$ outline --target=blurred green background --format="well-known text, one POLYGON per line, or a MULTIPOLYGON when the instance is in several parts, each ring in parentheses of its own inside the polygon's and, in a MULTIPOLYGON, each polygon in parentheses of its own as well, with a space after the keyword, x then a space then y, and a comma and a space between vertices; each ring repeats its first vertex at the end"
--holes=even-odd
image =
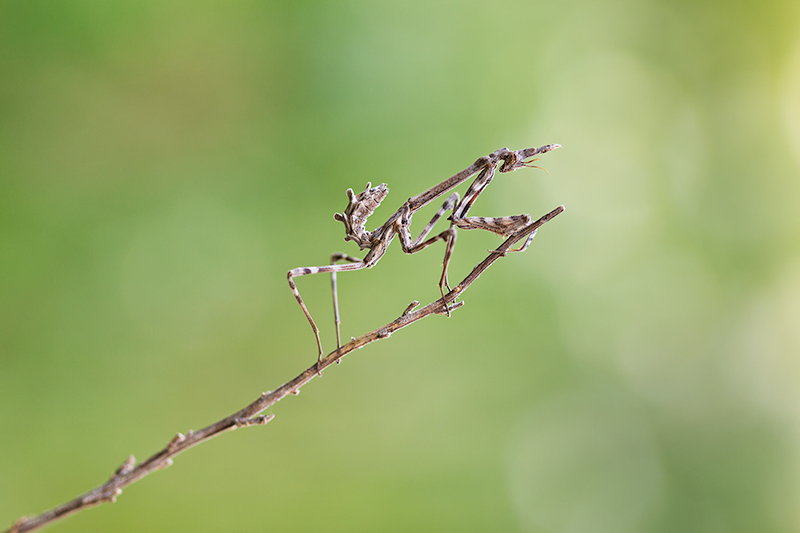
MULTIPOLYGON (((52 531, 261 531, 786 532, 800 529, 800 5, 796 0, 746 1, 629 0, 402 2, 6 2, 0 3, 0 527, 59 504, 103 482, 130 453, 143 460, 174 435, 215 421, 296 375, 317 357, 313 336, 285 281, 288 268, 325 264, 331 252, 358 253, 332 215, 346 206, 345 188, 387 182, 391 192, 367 227, 380 225, 403 202, 498 148, 563 144, 535 169, 500 175, 471 211, 476 215, 542 214, 563 203, 568 210, 540 231, 531 249, 496 263, 470 290, 453 318, 432 317, 358 352, 267 412, 277 414, 271 425, 230 433, 180 456, 173 467, 128 487, 117 503, 86 511, 50 527, 52 531)), ((345 339, 388 323, 412 300, 435 300, 442 246, 406 257, 396 242, 376 269, 339 276, 345 339)), ((297 281, 330 349, 335 347, 328 277, 310 276, 297 281)), ((451 278, 460 280, 500 238, 480 231, 460 233, 451 278)), ((416 216, 415 234, 438 206, 416 216)))

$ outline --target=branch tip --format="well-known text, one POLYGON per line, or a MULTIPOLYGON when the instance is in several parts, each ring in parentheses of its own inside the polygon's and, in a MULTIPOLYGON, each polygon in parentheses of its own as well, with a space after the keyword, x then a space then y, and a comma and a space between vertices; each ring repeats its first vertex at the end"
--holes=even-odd
POLYGON ((123 476, 129 474, 133 469, 135 465, 136 460, 133 454, 130 454, 120 467, 118 467, 114 474, 114 477, 119 476, 123 476))
POLYGON ((117 496, 121 495, 123 491, 119 488, 115 488, 111 494, 105 495, 101 498, 100 499, 101 502, 116 503, 116 500, 117 496))
POLYGON ((406 316, 410 313, 419 305, 419 301, 417 300, 412 301, 403 312, 401 316, 406 316))
POLYGON ((167 447, 170 451, 174 451, 178 445, 186 440, 186 436, 179 432, 170 440, 167 447))

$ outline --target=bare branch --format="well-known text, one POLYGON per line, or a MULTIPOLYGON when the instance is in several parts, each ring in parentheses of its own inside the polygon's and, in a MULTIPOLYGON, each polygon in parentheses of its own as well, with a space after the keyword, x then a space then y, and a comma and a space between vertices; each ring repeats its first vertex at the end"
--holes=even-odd
POLYGON ((290 394, 298 394, 301 387, 318 375, 318 371, 340 361, 345 355, 378 340, 389 337, 394 332, 433 314, 446 314, 447 308, 451 311, 460 307, 464 303, 455 301, 489 266, 508 252, 515 243, 529 236, 545 223, 564 211, 564 207, 560 206, 538 219, 525 226, 508 238, 471 271, 461 282, 441 299, 415 311, 416 301, 409 305, 398 318, 386 325, 354 339, 326 356, 293 379, 273 391, 263 393, 250 404, 229 416, 198 431, 190 431, 185 435, 178 433, 159 451, 146 460, 136 464, 134 456, 130 455, 106 482, 90 491, 62 505, 34 517, 23 517, 2 533, 22 533, 36 530, 78 511, 107 502, 114 503, 124 488, 153 472, 170 466, 175 456, 222 433, 239 428, 266 424, 275 416, 259 414, 290 394))

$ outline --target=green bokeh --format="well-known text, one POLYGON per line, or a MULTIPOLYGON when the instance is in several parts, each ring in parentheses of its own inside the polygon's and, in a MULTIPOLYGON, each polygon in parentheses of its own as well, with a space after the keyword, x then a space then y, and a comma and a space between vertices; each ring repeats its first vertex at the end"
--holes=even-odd
MULTIPOLYGON (((142 460, 175 434, 213 422, 302 371, 316 356, 313 337, 285 282, 286 270, 325 263, 333 251, 358 252, 331 216, 346 205, 345 188, 387 182, 392 192, 370 222, 372 228, 412 197, 502 145, 516 149, 557 142, 565 147, 542 158, 549 173, 528 169, 496 178, 472 211, 476 215, 542 214, 563 203, 568 211, 541 230, 530 250, 496 263, 465 295, 467 305, 448 318, 432 317, 356 353, 274 409, 272 424, 226 435, 180 456, 173 467, 128 487, 118 501, 66 519, 51 531, 305 531, 758 532, 800 530, 800 62, 800 5, 794 0, 713 2, 612 0, 409 2, 10 2, 0 3, 0 527, 57 505, 102 482, 131 452, 142 460)), ((410 301, 436 299, 442 247, 405 257, 396 243, 376 269, 339 276, 344 337, 356 336, 394 319, 410 301)), ((319 275, 297 281, 330 349, 334 343, 328 278, 319 275)), ((458 280, 500 240, 491 234, 461 232, 450 276, 458 280)), ((418 231, 435 205, 414 220, 418 231)))

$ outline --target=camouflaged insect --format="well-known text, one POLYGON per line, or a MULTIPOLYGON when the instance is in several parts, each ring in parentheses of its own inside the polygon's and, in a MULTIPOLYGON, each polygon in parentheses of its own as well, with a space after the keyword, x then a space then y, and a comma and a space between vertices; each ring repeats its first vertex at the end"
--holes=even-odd
MULTIPOLYGON (((528 214, 502 217, 468 217, 467 213, 478 197, 492 180, 497 169, 502 173, 509 172, 525 167, 533 167, 534 156, 548 152, 560 147, 557 143, 513 152, 503 147, 488 156, 479 158, 473 165, 426 191, 406 201, 384 224, 372 231, 366 229, 367 219, 371 216, 388 194, 387 184, 381 184, 375 187, 368 182, 366 188, 356 195, 351 188, 346 191, 349 202, 343 213, 334 213, 334 219, 345 225, 345 241, 355 241, 362 250, 369 249, 363 259, 340 253, 332 254, 330 265, 296 268, 288 271, 287 278, 291 289, 313 330, 318 346, 318 371, 323 352, 319 331, 294 282, 294 277, 328 272, 332 273, 332 285, 337 343, 337 349, 341 347, 340 326, 336 277, 337 272, 352 271, 373 267, 382 257, 395 236, 399 236, 403 251, 407 254, 413 254, 440 240, 445 241, 445 253, 439 286, 446 313, 450 312, 445 296, 445 288, 450 291, 447 272, 458 229, 482 229, 504 236, 511 235, 532 221, 528 214), (468 179, 477 174, 462 200, 456 192, 451 194, 416 239, 412 239, 409 227, 414 212, 468 179), (431 238, 427 238, 435 225, 446 211, 451 211, 449 228, 431 238)), ((509 251, 523 251, 529 246, 536 232, 534 230, 520 248, 509 251)))

